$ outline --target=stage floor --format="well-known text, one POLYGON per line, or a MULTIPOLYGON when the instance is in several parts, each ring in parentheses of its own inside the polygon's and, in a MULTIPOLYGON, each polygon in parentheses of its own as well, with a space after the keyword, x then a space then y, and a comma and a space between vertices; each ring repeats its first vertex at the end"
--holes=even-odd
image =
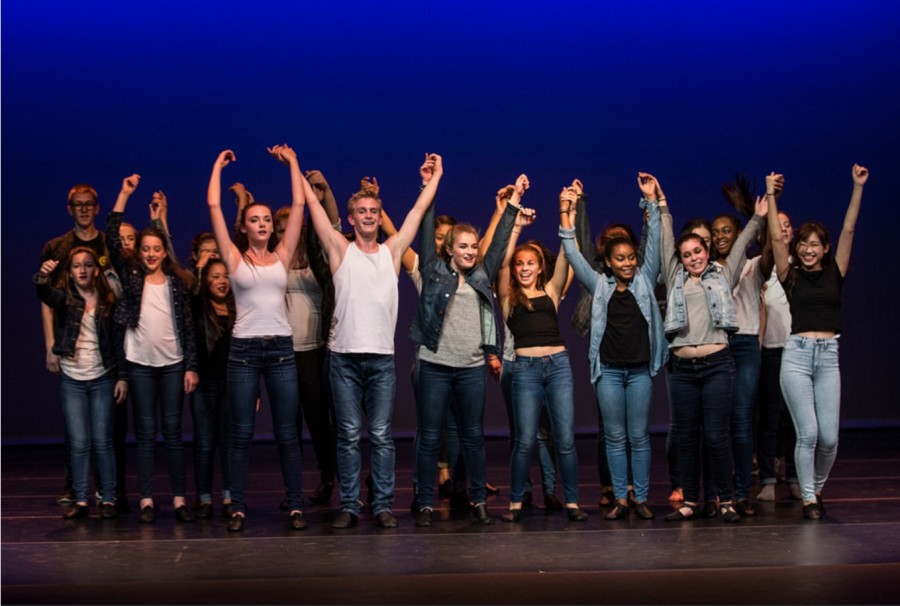
MULTIPOLYGON (((488 480, 502 490, 487 502, 498 523, 482 528, 470 516, 451 513, 447 500, 439 500, 431 528, 416 528, 410 511, 412 443, 397 442, 396 530, 377 529, 372 514, 364 513, 357 528, 342 531, 331 529, 331 507, 307 506, 308 531, 287 530, 287 516, 277 510, 282 494, 274 444, 260 443, 253 446, 245 532, 229 534, 220 515, 190 524, 177 524, 164 489, 168 484, 160 445, 156 481, 160 509, 155 525, 138 524, 133 446, 128 452, 132 512, 115 520, 101 520, 93 508, 90 520, 65 521, 55 500, 63 484, 61 447, 3 447, 2 457, 2 603, 19 603, 241 603, 433 603, 900 603, 900 430, 843 430, 837 462, 824 493, 828 516, 817 522, 803 520, 800 502, 791 500, 786 485, 778 484, 778 501, 758 504, 759 514, 734 525, 711 518, 673 524, 661 519, 671 508, 663 436, 654 436, 650 502, 657 516, 654 520, 605 521, 600 507, 594 438, 578 438, 580 502, 592 518, 583 523, 568 522, 563 512, 544 512, 540 489, 520 525, 500 522, 509 494, 506 440, 488 440, 488 480)), ((304 445, 306 494, 318 483, 310 448, 304 445)), ((750 492, 754 501, 759 489, 756 477, 750 492)), ((531 477, 540 477, 535 463, 531 477)))

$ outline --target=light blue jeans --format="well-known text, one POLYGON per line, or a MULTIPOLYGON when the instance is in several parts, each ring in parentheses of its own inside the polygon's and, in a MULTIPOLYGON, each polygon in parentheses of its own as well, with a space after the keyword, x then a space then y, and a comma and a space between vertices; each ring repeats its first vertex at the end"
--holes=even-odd
POLYGON ((595 391, 603 419, 607 457, 616 499, 626 500, 628 488, 628 457, 626 445, 631 445, 631 464, 636 501, 646 501, 648 497, 651 459, 649 428, 649 416, 652 397, 652 379, 647 365, 635 367, 610 366, 603 364, 601 376, 595 384, 595 391))
POLYGON ((821 493, 836 457, 838 443, 840 404, 840 389, 839 350, 837 338, 811 338, 791 335, 785 345, 782 357, 780 380, 782 391, 796 430, 795 466, 804 502, 816 501, 816 495, 821 493))

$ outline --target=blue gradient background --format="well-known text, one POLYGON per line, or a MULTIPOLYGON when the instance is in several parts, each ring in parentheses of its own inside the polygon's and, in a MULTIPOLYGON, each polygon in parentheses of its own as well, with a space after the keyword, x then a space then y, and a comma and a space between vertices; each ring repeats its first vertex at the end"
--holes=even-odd
MULTIPOLYGON (((738 171, 761 180, 771 169, 786 173, 787 187, 782 204, 797 225, 810 218, 823 219, 836 240, 851 189, 850 168, 855 161, 871 168, 844 298, 842 356, 845 424, 898 424, 898 371, 890 347, 898 335, 896 261, 885 249, 896 239, 900 82, 900 3, 616 3, 432 3, 28 2, 13 0, 2 5, 2 442, 57 440, 63 435, 56 380, 45 371, 38 303, 30 283, 43 242, 72 228, 65 206, 69 186, 86 180, 100 191, 101 226, 124 176, 136 171, 144 177, 127 213, 128 220, 143 226, 151 193, 160 188, 168 194, 176 250, 184 259, 193 233, 209 228, 204 195, 211 165, 220 149, 233 148, 239 161, 226 169, 224 183, 243 181, 256 197, 278 206, 289 199, 288 172, 266 155, 264 146, 286 141, 298 150, 302 167, 322 169, 342 205, 364 175, 378 176, 388 212, 399 222, 417 194, 418 168, 424 151, 442 153, 446 169, 437 209, 484 227, 492 212, 494 191, 525 171, 533 183, 525 201, 541 215, 530 234, 557 248, 555 202, 559 188, 576 176, 586 183, 594 232, 611 220, 638 223, 636 171, 654 172, 666 191, 676 223, 729 210, 718 189, 738 171)), ((413 346, 406 336, 416 296, 408 278, 401 276, 401 312, 397 334, 398 398, 394 425, 399 433, 414 429, 414 412, 408 378, 413 346)), ((577 421, 582 430, 595 426, 597 413, 588 384, 585 342, 566 330, 578 386, 577 421)), ((504 431, 507 423, 497 388, 491 386, 487 429, 504 431)), ((664 384, 658 381, 652 421, 658 428, 667 422, 664 384)), ((268 411, 262 411, 257 433, 268 434, 268 411)), ((560 309, 566 325, 574 302, 572 297, 560 309)))

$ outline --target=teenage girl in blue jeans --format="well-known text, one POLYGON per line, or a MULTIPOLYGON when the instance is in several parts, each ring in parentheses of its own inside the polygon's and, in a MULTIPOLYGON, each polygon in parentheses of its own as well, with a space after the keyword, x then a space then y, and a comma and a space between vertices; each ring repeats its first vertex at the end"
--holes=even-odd
POLYGON ((246 512, 245 492, 249 469, 249 450, 252 443, 260 378, 264 378, 272 414, 273 432, 276 440, 289 513, 289 527, 294 530, 306 529, 307 525, 302 513, 301 478, 301 452, 297 434, 297 421, 299 394, 291 327, 286 314, 285 296, 289 268, 299 241, 305 200, 305 179, 300 171, 296 153, 285 144, 267 149, 271 155, 290 168, 292 204, 283 239, 270 252, 268 245, 275 228, 272 211, 266 204, 252 203, 242 208, 235 245, 221 208, 221 170, 236 159, 231 149, 221 152, 214 164, 208 190, 208 203, 213 231, 222 259, 226 263, 235 299, 236 315, 229 354, 227 373, 231 395, 232 431, 230 459, 231 465, 231 492, 233 511, 227 530, 238 532, 243 530, 246 512))
POLYGON ((604 249, 604 273, 596 272, 577 248, 571 213, 560 212, 560 233, 565 253, 578 279, 593 296, 589 357, 591 377, 604 421, 607 455, 617 503, 605 519, 616 520, 627 518, 630 509, 628 497, 628 459, 626 444, 630 443, 636 514, 645 520, 655 517, 647 505, 651 458, 650 453, 649 416, 652 397, 652 377, 658 373, 668 356, 663 326, 654 291, 660 265, 659 253, 660 221, 655 179, 646 173, 639 173, 638 184, 644 196, 640 206, 648 211, 647 244, 643 263, 640 267, 634 243, 628 238, 613 238, 604 249))
MULTIPOLYGON (((533 245, 515 246, 522 227, 534 221, 534 211, 522 210, 517 216, 508 247, 508 252, 498 276, 498 287, 503 315, 515 340, 516 347, 512 391, 515 431, 513 452, 511 456, 511 484, 509 509, 501 518, 509 523, 520 521, 531 452, 538 431, 541 406, 546 401, 564 489, 566 511, 570 520, 580 522, 587 520, 589 516, 578 506, 577 463, 574 436, 574 394, 572 373, 567 350, 559 332, 557 308, 568 277, 569 266, 564 254, 558 255, 552 280, 544 282, 543 252, 533 245)), ((560 193, 560 208, 567 212, 574 207, 578 195, 573 187, 567 187, 560 193)), ((527 176, 522 175, 517 179, 511 203, 518 203, 528 186, 527 176)))
POLYGON ((869 176, 868 169, 855 164, 852 168, 853 190, 834 257, 830 256, 830 245, 827 231, 821 223, 809 222, 799 227, 791 252, 781 237, 781 229, 777 217, 776 189, 783 181, 783 176, 772 173, 766 179, 770 217, 768 223, 778 277, 788 297, 792 320, 791 333, 784 347, 780 378, 781 387, 796 430, 795 464, 804 503, 803 512, 805 518, 816 520, 826 515, 821 494, 836 456, 839 430, 840 396, 840 376, 837 338, 841 331, 840 317, 842 284, 848 269, 854 233, 864 187, 869 176))

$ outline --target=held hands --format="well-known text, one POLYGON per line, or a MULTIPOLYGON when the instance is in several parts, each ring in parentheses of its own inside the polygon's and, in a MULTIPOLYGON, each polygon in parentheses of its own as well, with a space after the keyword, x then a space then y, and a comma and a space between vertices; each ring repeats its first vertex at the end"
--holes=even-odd
POLYGON ((784 176, 781 174, 776 174, 774 171, 766 176, 766 189, 767 195, 774 195, 778 198, 783 191, 784 185, 784 176))
POLYGON ((40 268, 39 272, 41 276, 45 277, 50 275, 59 264, 59 261, 51 259, 46 260, 48 261, 43 262, 40 268))
POLYGON ((267 147, 267 151, 280 162, 288 166, 292 163, 297 163, 297 156, 295 151, 286 144, 272 146, 271 148, 267 147))
POLYGON ((129 196, 133 194, 137 187, 141 178, 139 174, 133 174, 123 179, 121 193, 127 196, 129 196))
POLYGON ((640 190, 645 199, 652 202, 662 197, 661 190, 655 177, 649 173, 643 172, 638 172, 637 182, 640 190))
POLYGON ((495 380, 499 380, 502 372, 502 363, 498 356, 494 354, 488 354, 486 358, 487 365, 491 375, 495 380))
POLYGON ((164 221, 167 215, 167 199, 164 193, 161 191, 154 192, 149 207, 151 220, 162 220, 164 221))
POLYGON ((521 174, 516 180, 513 193, 509 201, 515 205, 518 205, 525 191, 531 186, 527 176, 525 174, 521 174))
POLYGON ((866 183, 869 177, 869 173, 868 169, 864 167, 857 164, 854 164, 852 168, 852 175, 854 186, 859 187, 863 187, 866 183))
POLYGON ((536 218, 536 213, 534 209, 526 208, 521 208, 518 213, 516 217, 514 225, 517 227, 523 227, 532 224, 536 218))
POLYGON ((582 182, 577 178, 573 180, 573 181, 570 187, 574 189, 579 197, 584 194, 584 188, 582 182))
POLYGON ((432 153, 426 153, 424 162, 420 169, 420 175, 422 178, 423 185, 427 185, 435 175, 441 175, 443 171, 442 162, 442 158, 440 155, 432 153))
POLYGON ((318 200, 322 202, 326 193, 330 188, 322 173, 317 170, 310 170, 306 172, 305 176, 318 200))
POLYGON ((380 188, 376 177, 369 178, 371 177, 365 176, 360 182, 360 191, 362 191, 369 195, 373 196, 377 198, 379 196, 380 188))
POLYGON ((578 193, 575 187, 570 186, 568 187, 563 187, 559 196, 559 209, 561 213, 570 213, 575 211, 575 204, 578 198, 578 193))
POLYGON ((497 191, 495 199, 498 214, 501 213, 505 210, 507 203, 513 194, 515 186, 510 184, 503 187, 497 191))

